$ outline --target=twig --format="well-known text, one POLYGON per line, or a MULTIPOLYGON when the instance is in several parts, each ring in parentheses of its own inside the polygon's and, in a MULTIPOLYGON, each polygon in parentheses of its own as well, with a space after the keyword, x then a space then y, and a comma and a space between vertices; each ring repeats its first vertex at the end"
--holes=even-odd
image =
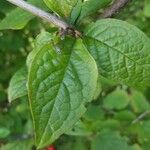
POLYGON ((101 13, 100 18, 110 18, 122 8, 131 0, 115 0, 113 4, 104 10, 102 14, 101 13))
POLYGON ((70 28, 70 25, 68 24, 64 21, 52 14, 46 12, 30 4, 23 0, 5 0, 27 11, 35 15, 36 16, 37 16, 50 23, 52 23, 61 28, 65 30, 68 28, 70 28))
POLYGON ((132 124, 134 124, 138 122, 148 115, 150 114, 150 111, 146 111, 143 113, 134 120, 133 119, 132 124))

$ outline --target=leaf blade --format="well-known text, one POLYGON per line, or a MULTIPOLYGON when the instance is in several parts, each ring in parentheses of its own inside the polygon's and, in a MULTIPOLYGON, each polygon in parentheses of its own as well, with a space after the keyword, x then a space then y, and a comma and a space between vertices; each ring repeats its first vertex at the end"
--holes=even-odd
POLYGON ((94 13, 100 9, 106 6, 112 2, 112 0, 100 0, 102 1, 96 0, 87 0, 89 1, 85 1, 82 7, 81 14, 79 18, 79 20, 80 22, 83 18, 88 16, 94 13))
POLYGON ((92 23, 90 26, 85 29, 84 33, 86 37, 84 41, 87 48, 96 61, 99 69, 99 72, 101 72, 102 76, 115 80, 117 82, 119 82, 133 86, 137 86, 141 87, 146 86, 144 85, 149 86, 150 82, 149 78, 150 72, 149 74, 150 66, 150 57, 149 53, 150 49, 150 39, 142 32, 137 28, 135 26, 131 25, 126 22, 114 19, 102 19, 102 20, 95 22, 97 23, 92 23))
POLYGON ((44 0, 45 4, 54 12, 63 17, 67 17, 65 18, 69 17, 71 12, 73 8, 77 2, 79 0, 44 0))
POLYGON ((120 150, 120 147, 123 150, 130 150, 131 148, 128 144, 126 139, 124 138, 126 137, 121 137, 119 133, 118 132, 106 131, 102 131, 101 134, 96 137, 92 142, 92 144, 91 149, 94 150, 100 150, 98 149, 107 150, 111 149, 114 150, 120 150))
POLYGON ((23 67, 15 73, 10 82, 8 90, 8 98, 9 102, 11 102, 16 99, 23 96, 27 95, 27 89, 26 85, 27 81, 27 69, 25 66, 23 67))
MULTIPOLYGON (((17 8, 8 13, 4 19, 0 21, 0 30, 5 30, 9 29, 18 30, 24 28, 30 20, 34 18, 35 16, 28 12, 27 12, 24 10, 20 8, 17 8)), ((46 8, 44 4, 41 0, 29 0, 30 3, 34 5, 45 9, 46 8)))
POLYGON ((63 43, 62 47, 64 47, 62 53, 58 54, 53 47, 49 44, 44 46, 39 52, 34 59, 30 68, 29 75, 28 85, 29 93, 30 105, 32 112, 32 116, 33 116, 36 135, 36 142, 39 148, 43 147, 51 143, 56 139, 62 134, 69 130, 77 121, 85 111, 84 104, 92 99, 95 91, 97 79, 97 70, 95 62, 86 50, 80 39, 76 42, 68 40, 68 42, 64 45, 63 43), (45 61, 45 69, 41 67, 41 71, 35 64, 41 63, 40 58, 43 57, 47 63, 45 61), (41 82, 35 79, 37 75, 41 82), (41 91, 47 89, 44 93, 45 95, 42 94, 41 91), (36 86, 41 83, 41 86, 36 86), (41 79, 45 77, 45 80, 41 79), (44 73, 42 76, 42 71, 44 73), (40 100, 43 99, 43 101, 40 100))

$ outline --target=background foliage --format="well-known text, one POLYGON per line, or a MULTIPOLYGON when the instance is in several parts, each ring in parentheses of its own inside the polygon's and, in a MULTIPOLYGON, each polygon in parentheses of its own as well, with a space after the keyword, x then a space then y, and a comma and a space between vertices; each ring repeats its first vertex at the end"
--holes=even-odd
MULTIPOLYGON (((72 130, 68 132, 56 141, 54 144, 58 150, 110 150, 108 149, 117 150, 140 150, 150 150, 150 100, 149 88, 140 89, 134 89, 124 85, 117 84, 104 78, 101 78, 102 86, 102 91, 91 104, 87 105, 87 111, 81 119, 76 124, 72 130), (144 115, 141 120, 141 114, 144 115)), ((48 24, 23 11, 27 21, 21 20, 15 28, 18 29, 23 28, 20 30, 1 30, 4 28, 9 28, 7 22, 3 20, 6 16, 13 19, 17 12, 18 14, 19 9, 9 4, 5 0, 1 0, 0 9, 0 21, 1 19, 0 28, 0 150, 29 150, 34 149, 33 132, 32 122, 28 105, 28 100, 27 96, 20 98, 16 101, 9 103, 7 93, 10 79, 14 73, 24 65, 27 56, 34 46, 34 39, 40 32, 44 31, 55 32, 56 28, 52 26, 50 29, 48 24)), ((116 14, 114 18, 124 20, 138 27, 150 37, 150 4, 149 0, 142 1, 140 0, 133 0, 128 5, 117 14, 116 14)), ((47 11, 47 7, 43 6, 36 1, 38 5, 47 11)), ((93 15, 92 19, 97 16, 93 15)), ((74 22, 75 18, 70 21, 74 22)), ((23 17, 18 15, 19 18, 23 17)), ((65 12, 66 15, 69 12, 65 12)))

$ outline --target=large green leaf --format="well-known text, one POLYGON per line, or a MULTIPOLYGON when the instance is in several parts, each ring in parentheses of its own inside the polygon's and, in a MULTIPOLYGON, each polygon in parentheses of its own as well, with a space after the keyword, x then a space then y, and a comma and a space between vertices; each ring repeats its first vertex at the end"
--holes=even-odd
MULTIPOLYGON (((13 10, 9 13, 7 15, 1 22, 0 20, 0 30, 13 29, 17 30, 20 29, 24 28, 29 21, 34 18, 34 15, 30 14, 32 13, 27 12, 20 8, 17 8, 13 10)), ((28 0, 29 2, 30 3, 41 8, 45 8, 44 9, 46 8, 44 2, 43 4, 42 0, 28 0)))
POLYGON ((75 41, 75 40, 66 38, 59 46, 60 50, 58 52, 58 46, 57 48, 52 44, 47 44, 41 48, 38 52, 34 57, 29 70, 29 77, 28 84, 30 104, 33 118, 36 135, 36 143, 39 148, 43 147, 51 143, 56 139, 62 134, 70 130, 73 126, 83 114, 86 110, 84 106, 85 103, 91 101, 95 92, 98 74, 97 69, 95 62, 86 49, 82 43, 80 39, 75 41))
POLYGON ((61 16, 65 17, 69 17, 71 12, 73 8, 77 2, 79 0, 43 0, 50 9, 54 12, 61 16))
POLYGON ((11 102, 16 99, 23 96, 27 95, 27 89, 26 85, 27 81, 27 68, 25 67, 23 67, 15 73, 10 82, 8 90, 8 96, 9 102, 11 102))
POLYGON ((114 19, 102 19, 102 20, 92 23, 86 28, 84 32, 85 38, 84 37, 85 44, 87 47, 89 51, 96 61, 98 66, 99 71, 103 76, 114 80, 115 81, 121 82, 132 86, 149 86, 150 84, 150 39, 142 32, 136 27, 127 23, 127 22, 122 21, 114 19))

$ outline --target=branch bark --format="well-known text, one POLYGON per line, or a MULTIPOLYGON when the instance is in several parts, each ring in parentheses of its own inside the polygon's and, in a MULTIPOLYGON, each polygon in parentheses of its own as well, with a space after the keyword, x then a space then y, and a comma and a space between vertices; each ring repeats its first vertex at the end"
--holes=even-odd
MULTIPOLYGON (((39 8, 36 7, 23 0, 5 0, 7 1, 33 14, 36 16, 41 18, 46 21, 50 23, 52 23, 65 31, 67 31, 68 34, 71 34, 76 37, 80 37, 82 36, 80 32, 74 29, 67 23, 63 20, 52 14, 44 11, 39 8)), ((106 8, 100 17, 103 18, 107 18, 111 17, 123 7, 127 4, 128 1, 131 1, 129 0, 116 0, 110 7, 106 8)))
POLYGON ((138 122, 144 118, 148 115, 150 114, 150 111, 146 111, 143 113, 134 120, 133 119, 132 124, 134 124, 138 122))
POLYGON ((122 8, 131 0, 115 0, 115 1, 110 7, 106 8, 102 14, 101 13, 100 18, 110 18, 122 8))
POLYGON ((36 16, 41 18, 46 21, 50 23, 52 23, 57 26, 65 30, 68 30, 66 29, 71 28, 69 24, 66 23, 66 22, 52 14, 46 12, 30 4, 23 0, 5 0, 27 11, 35 15, 36 16))

